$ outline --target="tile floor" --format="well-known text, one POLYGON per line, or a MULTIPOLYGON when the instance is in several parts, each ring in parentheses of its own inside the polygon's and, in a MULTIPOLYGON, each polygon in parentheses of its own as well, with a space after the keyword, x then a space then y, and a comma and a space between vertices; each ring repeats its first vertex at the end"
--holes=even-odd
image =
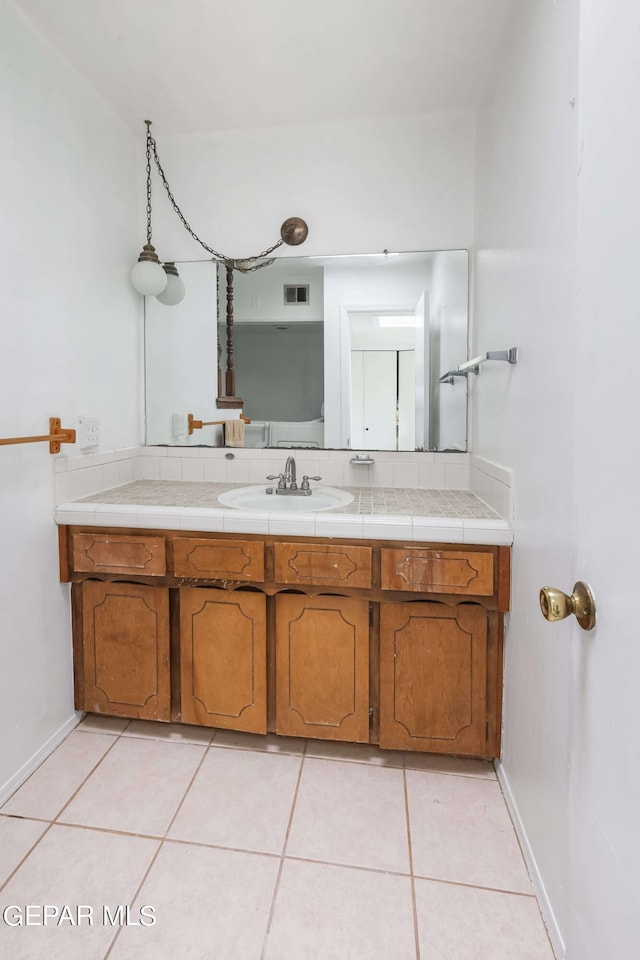
POLYGON ((154 723, 87 717, 0 810, 0 905, 7 919, 0 923, 0 958, 15 960, 318 960, 553 960, 553 954, 492 765, 479 761, 380 751, 372 747, 249 735, 154 723), (12 926, 30 904, 29 923, 12 926), (70 907, 61 924, 52 911, 70 907), (43 905, 50 907, 44 924, 43 905))

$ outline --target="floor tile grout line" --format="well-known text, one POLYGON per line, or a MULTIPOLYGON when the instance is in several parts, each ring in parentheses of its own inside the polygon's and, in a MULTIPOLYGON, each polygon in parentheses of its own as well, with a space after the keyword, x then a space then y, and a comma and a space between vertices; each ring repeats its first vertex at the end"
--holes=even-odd
POLYGON ((208 754, 208 747, 204 747, 202 756, 199 761, 193 774, 190 779, 171 819, 161 839, 164 841, 167 837, 180 811, 191 788, 201 769, 208 754))
MULTIPOLYGON (((146 880, 159 855, 163 845, 163 839, 160 839, 158 843, 157 848, 148 865, 134 893, 130 899, 131 904, 135 903, 140 894, 146 880)), ((107 960, 114 946, 124 927, 125 926, 119 926, 115 934, 101 960, 107 960)))
POLYGON ((455 886, 461 886, 467 888, 481 890, 511 896, 524 897, 522 898, 537 900, 535 892, 527 893, 520 891, 512 890, 459 880, 451 880, 443 878, 430 876, 426 876, 419 874, 414 874, 415 880, 423 880, 429 882, 455 886))
POLYGON ((31 855, 53 826, 53 822, 49 822, 47 827, 34 843, 24 855, 15 867, 9 874, 5 880, 0 886, 0 892, 2 892, 25 862, 31 855))
POLYGON ((119 735, 115 735, 112 742, 94 765, 71 795, 52 819, 52 823, 57 823, 60 817, 75 798, 79 792, 102 763, 107 755, 113 750, 120 737, 119 735))
MULTIPOLYGON (((177 806, 175 811, 166 828, 162 837, 158 838, 159 840, 157 849, 141 879, 139 884, 130 902, 135 903, 140 894, 149 875, 167 839, 168 834, 180 811, 188 793, 192 786, 203 764, 208 752, 208 745, 203 746, 203 750, 202 755, 193 773, 177 806)), ((107 960, 123 928, 121 926, 117 931, 107 950, 102 959, 107 960)))
MULTIPOLYGON (((44 818, 30 817, 13 814, 3 814, 0 809, 0 815, 10 818, 49 823, 46 828, 37 840, 26 853, 0 886, 0 892, 4 890, 7 885, 51 829, 58 822, 58 818, 66 808, 69 803, 100 764, 104 758, 114 747, 122 732, 118 734, 109 733, 105 735, 113 736, 113 742, 107 749, 103 755, 92 768, 72 795, 60 809, 54 818, 44 818)), ((30 775, 24 782, 26 784, 31 777, 54 755, 59 748, 74 732, 78 732, 78 726, 84 721, 80 721, 30 775)), ((18 790, 25 785, 21 784, 18 790)), ((83 734, 90 731, 82 731, 83 734)))
POLYGON ((407 838, 411 891, 413 923, 416 955, 416 960, 421 960, 419 932, 417 910, 416 893, 411 836, 411 832, 407 778, 406 773, 406 769, 402 769, 403 781, 407 838))
POLYGON ((299 770, 295 788, 281 855, 269 912, 265 929, 262 948, 260 956, 260 960, 265 960, 268 939, 272 924, 282 875, 286 857, 286 851, 288 844, 297 800, 304 766, 308 744, 308 740, 305 740, 302 751, 299 770))
POLYGON ((323 860, 300 856, 292 855, 284 856, 284 860, 317 865, 335 867, 341 869, 353 870, 361 872, 370 873, 401 878, 411 878, 411 873, 402 871, 386 869, 381 867, 373 867, 356 864, 345 863, 336 861, 323 860))

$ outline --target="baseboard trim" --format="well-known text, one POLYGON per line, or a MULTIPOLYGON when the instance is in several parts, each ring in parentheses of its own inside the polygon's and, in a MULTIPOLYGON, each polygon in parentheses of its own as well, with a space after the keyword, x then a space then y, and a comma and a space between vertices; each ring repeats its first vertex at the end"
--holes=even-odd
POLYGON ((6 802, 9 798, 47 758, 78 724, 84 715, 82 712, 74 712, 22 766, 13 776, 0 787, 0 806, 6 802))
POLYGON ((551 942, 557 960, 566 960, 566 947, 551 904, 521 817, 520 812, 502 763, 498 762, 495 765, 498 779, 517 835, 520 843, 533 886, 551 942))

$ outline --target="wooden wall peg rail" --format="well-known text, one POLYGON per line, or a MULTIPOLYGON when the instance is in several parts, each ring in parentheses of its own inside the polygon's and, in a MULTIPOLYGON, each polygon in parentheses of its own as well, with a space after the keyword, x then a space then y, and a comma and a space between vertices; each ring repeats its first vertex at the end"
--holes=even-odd
POLYGON ((58 418, 49 418, 49 435, 7 438, 0 439, 0 445, 8 445, 39 442, 49 442, 49 451, 51 454, 60 453, 60 448, 62 443, 76 443, 76 433, 75 429, 67 429, 61 427, 61 420, 58 418))

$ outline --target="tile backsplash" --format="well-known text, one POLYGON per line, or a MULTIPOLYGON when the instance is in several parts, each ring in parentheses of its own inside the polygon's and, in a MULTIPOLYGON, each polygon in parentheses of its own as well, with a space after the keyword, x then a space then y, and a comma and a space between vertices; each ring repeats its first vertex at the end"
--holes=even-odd
MULTIPOLYGON (((207 481, 235 483, 262 483, 268 475, 282 472, 289 452, 295 457, 298 475, 320 476, 324 484, 333 485, 418 488, 427 489, 470 489, 471 474, 470 455, 465 453, 372 452, 373 464, 352 464, 353 452, 330 450, 281 450, 253 448, 167 447, 134 447, 104 453, 75 456, 59 455, 55 462, 55 505, 140 479, 159 480, 207 481)), ((486 499, 479 490, 474 490, 482 499, 486 499)))

